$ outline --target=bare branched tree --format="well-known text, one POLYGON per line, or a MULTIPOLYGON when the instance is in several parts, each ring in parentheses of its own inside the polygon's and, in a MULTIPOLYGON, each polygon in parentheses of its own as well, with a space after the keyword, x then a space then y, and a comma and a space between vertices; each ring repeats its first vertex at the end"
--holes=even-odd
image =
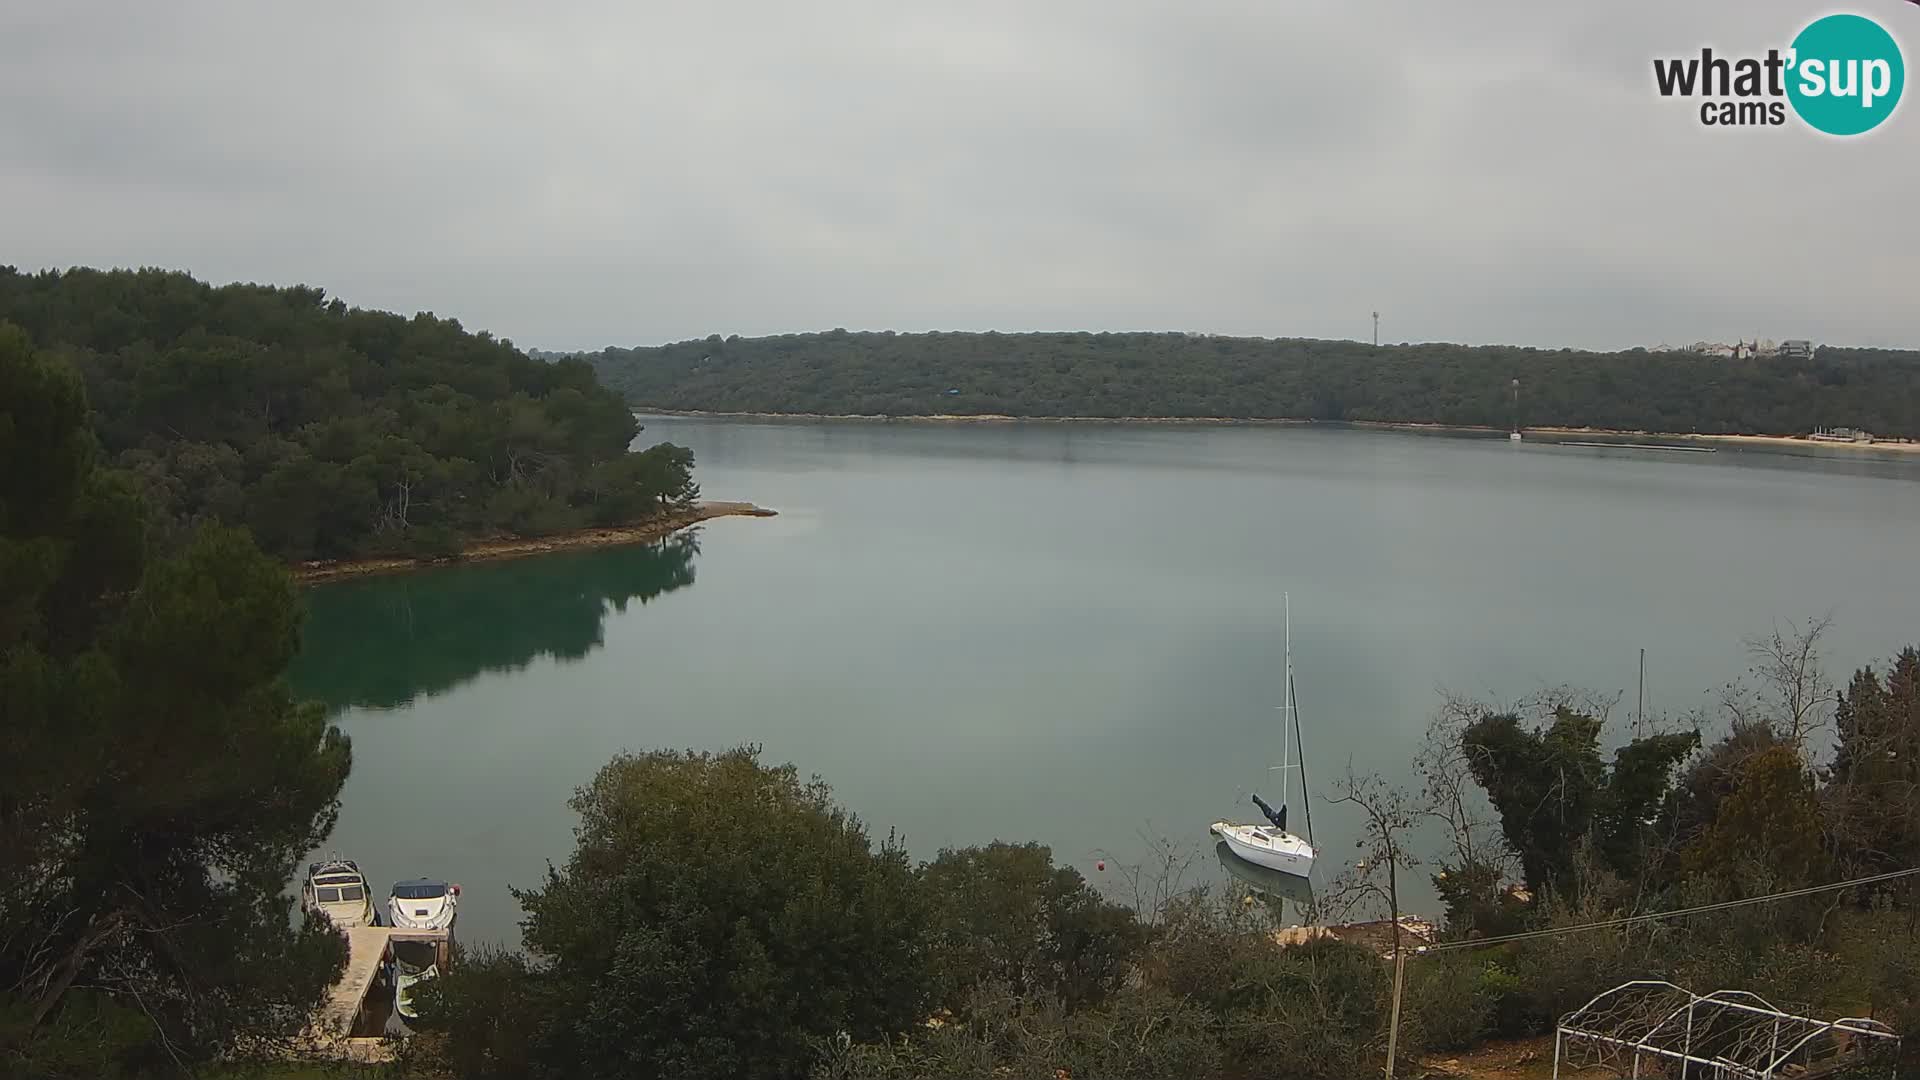
POLYGON ((1749 674, 1754 683, 1736 682, 1723 689, 1721 703, 1731 722, 1737 727, 1768 727, 1810 757, 1810 736, 1829 725, 1839 696, 1825 670, 1819 643, 1833 623, 1831 614, 1807 619, 1805 627, 1775 626, 1768 635, 1746 639, 1744 643, 1752 662, 1749 674))
POLYGON ((1568 684, 1561 684, 1544 688, 1516 702, 1511 711, 1539 720, 1549 720, 1562 708, 1595 718, 1605 725, 1610 721, 1613 709, 1618 706, 1624 696, 1624 690, 1607 693, 1568 684))
POLYGON ((1443 704, 1431 720, 1413 769, 1422 778, 1422 791, 1417 808, 1420 816, 1440 823, 1446 831, 1449 855, 1445 862, 1455 866, 1488 865, 1507 870, 1514 859, 1499 835, 1488 801, 1471 774, 1462 736, 1467 726, 1492 710, 1482 703, 1459 694, 1443 691, 1443 704))
POLYGON ((1385 910, 1392 923, 1394 955, 1397 959, 1402 947, 1398 882, 1399 871, 1420 865, 1420 860, 1408 847, 1409 837, 1420 815, 1415 801, 1405 790, 1388 785, 1378 774, 1355 775, 1350 764, 1345 777, 1335 783, 1329 803, 1354 805, 1362 815, 1362 837, 1355 842, 1361 856, 1340 874, 1328 889, 1325 909, 1339 919, 1348 919, 1356 912, 1385 910))
POLYGON ((1138 833, 1146 853, 1138 862, 1123 862, 1102 851, 1093 852, 1109 869, 1118 887, 1102 884, 1100 888, 1114 899, 1131 907, 1142 922, 1148 925, 1158 925, 1178 899, 1188 893, 1187 876, 1200 852, 1195 845, 1177 842, 1152 830, 1150 825, 1138 833))

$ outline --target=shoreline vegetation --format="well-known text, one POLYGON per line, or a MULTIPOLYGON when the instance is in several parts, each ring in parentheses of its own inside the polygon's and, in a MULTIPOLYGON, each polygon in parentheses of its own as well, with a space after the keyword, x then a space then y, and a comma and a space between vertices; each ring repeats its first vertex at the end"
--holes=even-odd
POLYGON ((622 397, 601 384, 586 362, 534 360, 507 340, 425 313, 409 316, 352 307, 312 286, 210 285, 179 272, 76 269, 27 275, 0 265, 0 324, 17 324, 25 346, 79 377, 88 425, 112 480, 138 491, 160 549, 172 549, 206 521, 247 528, 259 549, 293 567, 318 561, 402 561, 450 556, 510 536, 554 536, 648 520, 696 504, 692 453, 670 444, 636 445, 642 430, 622 397))
POLYGON ((1268 418, 1526 432, 1562 428, 1585 431, 1771 435, 1786 438, 1835 428, 1889 438, 1920 439, 1920 351, 1832 346, 1737 360, 1687 352, 1634 349, 1612 352, 1424 342, 1374 345, 1350 340, 1240 337, 1164 332, 1091 333, 853 332, 839 330, 750 338, 714 336, 671 344, 570 354, 594 367, 601 383, 631 403, 674 409, 829 415, 1153 419, 1268 418))
POLYGON ((1608 715, 1617 697, 1567 687, 1504 703, 1446 693, 1410 763, 1417 788, 1348 769, 1320 797, 1358 810, 1346 865, 1303 895, 1249 881, 1184 883, 1191 860, 1179 839, 1148 837, 1143 859, 1093 881, 1043 843, 996 840, 915 860, 891 831, 882 839, 819 778, 761 758, 757 743, 722 751, 623 751, 573 794, 575 849, 534 888, 514 892, 525 914, 521 947, 475 949, 424 989, 405 1065, 425 1076, 486 1080, 669 1073, 695 1080, 991 1080, 1002 1077, 1222 1080, 1269 1075, 1335 1080, 1392 1072, 1490 1080, 1542 1080, 1551 1061, 1566 1075, 1598 1077, 1617 1029, 1646 1047, 1707 988, 1728 988, 1793 1008, 1798 1042, 1768 1041, 1779 1020, 1712 1017, 1717 1059, 1755 1073, 1915 1077, 1920 957, 1914 920, 1920 833, 1911 748, 1920 733, 1920 649, 1910 645, 1840 681, 1827 669, 1823 619, 1746 640, 1752 673, 1726 685, 1719 709, 1633 722, 1608 715), (1431 881, 1445 911, 1434 923, 1409 918, 1399 891, 1419 875, 1431 881), (1836 1016, 1867 1017, 1910 1041, 1828 1038, 1836 1016), (1586 1036, 1555 1037, 1561 1019, 1605 997, 1586 1036))
POLYGON ((471 542, 455 555, 435 557, 380 557, 310 561, 289 566, 296 583, 310 585, 410 572, 476 562, 508 560, 565 551, 604 548, 655 541, 702 522, 726 516, 772 517, 778 512, 744 501, 707 501, 690 508, 625 525, 586 528, 539 536, 496 538, 471 542))
MULTIPOLYGON (((1330 421, 1296 418, 1189 417, 1134 416, 1017 416, 1006 414, 924 414, 906 415, 668 409, 635 405, 636 413, 643 416, 726 419, 932 424, 1095 424, 1189 426, 1312 426, 1503 438, 1509 429, 1487 426, 1395 421, 1330 421)), ((1816 440, 1806 436, 1683 433, 1639 430, 1557 426, 1522 427, 1523 436, 1549 436, 1545 441, 1563 442, 1570 438, 1637 439, 1675 440, 1682 443, 1781 448, 1826 448, 1920 454, 1920 441, 1887 441, 1861 442, 1816 440)))

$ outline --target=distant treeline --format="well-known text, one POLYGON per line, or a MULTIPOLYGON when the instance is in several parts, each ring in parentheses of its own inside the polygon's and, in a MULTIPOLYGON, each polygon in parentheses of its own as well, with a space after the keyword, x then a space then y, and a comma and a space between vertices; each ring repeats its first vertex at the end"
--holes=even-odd
POLYGON ((996 414, 1030 417, 1217 417, 1399 422, 1506 427, 1517 420, 1512 381, 1519 379, 1518 422, 1528 426, 1563 426, 1689 433, 1803 434, 1819 427, 1852 426, 1888 436, 1920 436, 1920 353, 1823 347, 1810 359, 1771 358, 1734 361, 1674 352, 1599 352, 1425 344, 1374 347, 1353 341, 1211 337, 1172 333, 881 333, 836 331, 760 338, 718 337, 655 347, 607 350, 586 356, 605 383, 639 406, 668 409, 873 415, 996 414))
POLYGON ((636 520, 694 496, 691 453, 668 444, 628 455, 639 427, 620 397, 598 385, 591 367, 577 360, 543 363, 485 332, 470 333, 453 320, 350 308, 316 288, 233 285, 216 288, 177 272, 76 270, 28 275, 0 266, 0 323, 18 324, 41 354, 71 364, 84 378, 92 425, 111 465, 135 475, 163 532, 181 533, 202 520, 248 526, 263 549, 284 559, 448 553, 475 537, 550 533, 576 527, 636 520))

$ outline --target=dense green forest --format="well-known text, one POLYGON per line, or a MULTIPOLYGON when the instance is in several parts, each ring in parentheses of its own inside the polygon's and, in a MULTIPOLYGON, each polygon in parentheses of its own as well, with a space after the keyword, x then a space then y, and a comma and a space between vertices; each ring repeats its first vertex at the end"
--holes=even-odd
POLYGON ((110 463, 136 477, 164 531, 179 533, 204 520, 247 526, 265 550, 288 561, 380 554, 447 554, 473 538, 549 533, 582 526, 632 521, 694 497, 690 453, 667 443, 629 455, 638 427, 620 397, 602 388, 584 362, 533 360, 510 343, 425 313, 411 317, 353 308, 310 287, 211 286, 176 272, 75 270, 28 275, 0 267, 0 322, 22 327, 35 347, 70 364, 84 376, 95 431, 110 463))
POLYGON ((1812 359, 1771 358, 1731 361, 1673 352, 1597 352, 1426 344, 1373 347, 1352 341, 1199 337, 1178 333, 860 333, 834 332, 758 338, 722 337, 586 355, 604 382, 638 406, 663 409, 868 415, 999 414, 1027 417, 1212 417, 1407 422, 1506 427, 1515 421, 1511 381, 1520 380, 1518 419, 1523 424, 1690 433, 1804 434, 1818 427, 1852 426, 1885 436, 1920 437, 1920 353, 1822 347, 1812 359))
POLYGON ((330 834, 351 762, 351 745, 317 706, 296 702, 280 677, 297 648, 302 600, 284 565, 262 553, 242 530, 202 523, 176 539, 157 535, 137 483, 102 462, 80 376, 56 355, 35 352, 19 329, 0 326, 0 1076, 41 1078, 176 1075, 246 1048, 281 1044, 299 1032, 346 961, 345 943, 320 920, 296 917, 285 889, 299 859, 330 834))

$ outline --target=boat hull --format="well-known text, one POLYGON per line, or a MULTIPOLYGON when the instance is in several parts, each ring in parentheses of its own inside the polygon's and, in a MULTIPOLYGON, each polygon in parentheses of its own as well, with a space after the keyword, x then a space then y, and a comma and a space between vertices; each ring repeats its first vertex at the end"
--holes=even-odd
POLYGON ((1302 878, 1309 877, 1315 854, 1312 847, 1300 838, 1280 830, 1221 821, 1210 825, 1210 832, 1222 840, 1234 855, 1248 862, 1302 878))
POLYGON ((1225 841, 1221 840, 1214 845, 1217 859, 1229 875, 1252 890, 1273 898, 1292 901, 1298 904, 1310 904, 1313 899, 1311 882, 1307 878, 1249 862, 1237 855, 1225 841))

